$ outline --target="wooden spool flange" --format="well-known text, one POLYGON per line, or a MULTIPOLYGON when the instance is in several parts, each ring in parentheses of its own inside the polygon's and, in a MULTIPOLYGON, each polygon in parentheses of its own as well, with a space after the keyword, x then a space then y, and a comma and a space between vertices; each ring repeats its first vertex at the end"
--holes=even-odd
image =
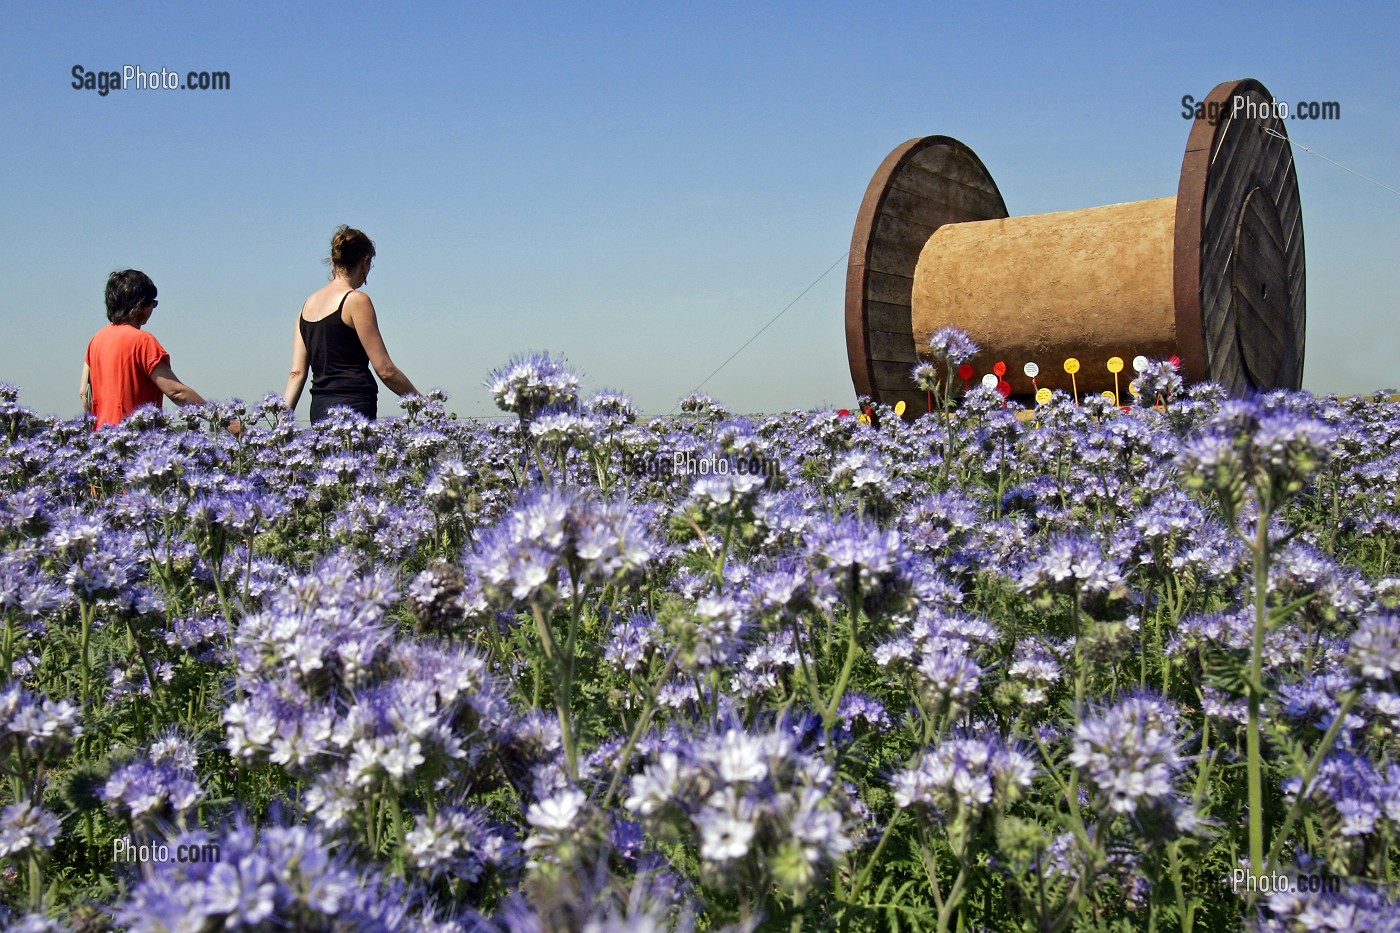
POLYGON ((946 324, 961 327, 983 348, 972 364, 979 379, 997 359, 1006 362, 1013 393, 1029 396, 1032 382, 1021 374, 1025 361, 1038 362, 1041 386, 1070 388, 1060 363, 1071 356, 1081 360, 1076 382, 1081 393, 1114 388, 1106 359, 1179 355, 1186 381, 1215 381, 1237 396, 1255 390, 1301 387, 1304 349, 1305 269, 1300 201, 1290 146, 1267 89, 1252 78, 1220 84, 1206 99, 1206 107, 1225 114, 1216 124, 1197 119, 1189 135, 1176 197, 1010 219, 997 187, 978 157, 963 143, 943 135, 911 140, 891 151, 869 184, 856 221, 847 275, 846 336, 855 392, 888 404, 905 401, 910 416, 924 410, 925 396, 913 384, 909 370, 927 349, 927 335, 946 324))

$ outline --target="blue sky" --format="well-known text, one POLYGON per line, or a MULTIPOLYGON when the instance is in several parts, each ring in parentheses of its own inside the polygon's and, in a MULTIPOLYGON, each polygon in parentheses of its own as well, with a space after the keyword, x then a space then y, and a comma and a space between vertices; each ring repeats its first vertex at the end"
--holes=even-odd
MULTIPOLYGON (((135 266, 155 278, 162 303, 148 327, 171 352, 175 372, 208 397, 257 399, 284 386, 294 318, 304 297, 324 282, 329 233, 341 222, 364 228, 380 248, 369 285, 391 355, 420 387, 442 386, 465 417, 495 413, 481 380, 516 352, 542 348, 566 354, 590 388, 620 388, 649 412, 665 412, 845 252, 863 190, 886 152, 908 138, 940 132, 964 140, 991 170, 1013 215, 1071 209, 1174 194, 1188 130, 1179 101, 1231 78, 1258 77, 1280 101, 1339 101, 1341 120, 1290 123, 1306 224, 1308 323, 1305 387, 1318 392, 1361 392, 1400 384, 1400 198, 1296 148, 1298 143, 1400 189, 1399 10, 1394 4, 1197 4, 1161 9, 1140 4, 1031 4, 837 3, 241 4, 9 3, 0 42, 0 244, 5 260, 0 380, 21 385, 23 403, 45 414, 77 414, 76 384, 86 340, 105 322, 101 293, 110 270, 135 266), (229 71, 228 92, 73 90, 71 69, 119 70, 229 71)), ((757 411, 852 402, 843 338, 843 262, 704 388, 737 410, 757 411)), ((381 413, 395 412, 392 393, 381 390, 381 413)))

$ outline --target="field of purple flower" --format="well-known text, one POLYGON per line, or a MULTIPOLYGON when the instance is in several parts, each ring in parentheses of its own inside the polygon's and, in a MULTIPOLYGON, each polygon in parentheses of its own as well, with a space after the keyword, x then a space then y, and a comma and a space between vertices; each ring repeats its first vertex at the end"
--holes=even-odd
POLYGON ((1148 370, 1133 410, 1061 395, 1027 415, 984 388, 963 394, 938 379, 959 352, 950 344, 926 379, 936 411, 908 423, 878 408, 873 426, 823 410, 744 419, 693 396, 680 417, 644 420, 615 392, 580 398, 577 379, 549 356, 517 359, 487 380, 511 424, 459 424, 436 395, 406 401, 404 419, 368 423, 349 413, 310 430, 286 421, 273 398, 253 410, 144 411, 113 430, 37 417, 0 387, 0 663, 8 676, 0 691, 0 922, 21 930, 837 930, 1400 929, 1400 410, 1382 398, 1342 400, 1281 392, 1239 402, 1206 385, 1183 392, 1166 366, 1148 370), (217 428, 236 413, 249 427, 238 440, 217 428))

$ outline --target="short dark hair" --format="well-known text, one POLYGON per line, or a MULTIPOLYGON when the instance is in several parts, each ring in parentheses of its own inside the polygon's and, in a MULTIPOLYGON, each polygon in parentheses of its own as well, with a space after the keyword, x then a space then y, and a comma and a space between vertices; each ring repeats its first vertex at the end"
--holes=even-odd
POLYGON ((112 272, 107 283, 105 297, 107 318, 114 324, 130 323, 135 319, 141 307, 157 299, 157 290, 151 278, 144 273, 133 269, 112 272))
POLYGON ((366 258, 372 259, 376 253, 375 245, 371 239, 360 230, 343 225, 336 229, 332 237, 329 261, 334 270, 352 271, 366 258))

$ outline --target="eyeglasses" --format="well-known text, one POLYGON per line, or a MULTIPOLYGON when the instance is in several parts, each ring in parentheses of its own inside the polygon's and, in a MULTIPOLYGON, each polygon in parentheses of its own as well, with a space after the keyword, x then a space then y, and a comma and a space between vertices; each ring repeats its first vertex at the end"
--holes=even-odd
POLYGON ((158 305, 158 299, 154 299, 150 301, 150 306, 153 311, 158 305))

